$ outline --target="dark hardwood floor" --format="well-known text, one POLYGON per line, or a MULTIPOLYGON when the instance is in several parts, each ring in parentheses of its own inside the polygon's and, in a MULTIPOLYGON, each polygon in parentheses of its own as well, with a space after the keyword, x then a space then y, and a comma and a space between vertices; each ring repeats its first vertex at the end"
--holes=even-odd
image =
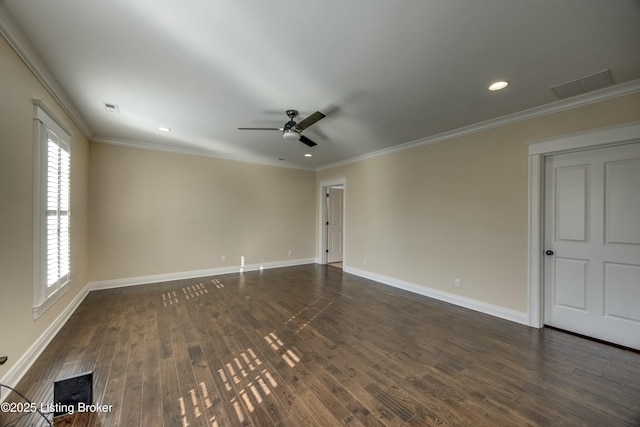
MULTIPOLYGON (((339 425, 366 426, 514 426, 537 425, 640 426, 640 354, 548 329, 536 330, 362 279, 330 266, 310 265, 91 292, 16 388, 37 404, 53 402, 53 380, 92 369, 94 376, 94 403, 113 406, 111 412, 82 414, 56 419, 56 426, 328 426, 339 425)), ((48 426, 36 413, 18 418, 17 414, 0 413, 0 426, 48 426)), ((22 402, 14 393, 7 401, 22 402)))

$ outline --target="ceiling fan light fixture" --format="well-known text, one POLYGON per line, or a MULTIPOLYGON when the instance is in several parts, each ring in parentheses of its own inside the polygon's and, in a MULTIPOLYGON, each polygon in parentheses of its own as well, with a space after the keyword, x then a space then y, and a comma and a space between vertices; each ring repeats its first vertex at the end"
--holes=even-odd
POLYGON ((283 137, 285 140, 289 140, 298 141, 300 138, 300 134, 296 131, 292 129, 287 129, 283 131, 283 137))
POLYGON ((501 90, 507 87, 510 83, 511 82, 505 81, 497 81, 488 86, 488 90, 492 91, 496 91, 501 90))
POLYGON ((325 114, 317 111, 304 119, 300 123, 296 123, 294 119, 299 115, 298 110, 287 110, 286 113, 290 120, 281 128, 268 128, 246 127, 239 127, 238 130, 262 130, 281 131, 284 140, 298 141, 310 147, 316 146, 317 144, 309 138, 302 134, 303 131, 325 117, 325 114))

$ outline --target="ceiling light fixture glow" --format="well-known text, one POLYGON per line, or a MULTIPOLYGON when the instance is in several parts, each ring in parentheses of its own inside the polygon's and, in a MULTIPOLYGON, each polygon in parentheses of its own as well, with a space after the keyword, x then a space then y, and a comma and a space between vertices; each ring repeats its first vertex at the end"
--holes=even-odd
POLYGON ((305 157, 312 157, 312 154, 308 153, 304 154, 305 157))
POLYGON ((158 130, 162 132, 170 132, 171 130, 170 128, 162 126, 157 127, 158 130))
POLYGON ((488 88, 488 90, 493 91, 497 91, 506 88, 510 83, 507 81, 499 81, 492 83, 488 88))
POLYGON ((300 140, 300 133, 292 129, 288 129, 283 131, 283 138, 287 140, 292 140, 296 141, 300 140))

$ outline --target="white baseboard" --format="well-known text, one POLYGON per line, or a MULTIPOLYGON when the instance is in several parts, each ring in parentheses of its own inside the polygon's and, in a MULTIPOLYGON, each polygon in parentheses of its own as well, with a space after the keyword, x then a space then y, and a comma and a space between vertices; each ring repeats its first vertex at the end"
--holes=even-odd
MULTIPOLYGON (((25 375, 47 346, 65 324, 77 308, 82 302, 89 292, 89 288, 87 284, 63 311, 49 326, 41 335, 10 369, 6 373, 0 380, 1 384, 6 384, 13 387, 18 384, 21 379, 25 375)), ((1 390, 0 403, 4 402, 10 391, 4 388, 1 390)))
POLYGON ((528 326, 528 314, 514 310, 480 301, 423 286, 397 279, 377 274, 351 267, 345 266, 343 271, 358 276, 421 295, 449 303, 510 321, 528 326))
POLYGON ((89 290, 99 290, 141 285, 147 284, 209 276, 233 273, 244 271, 252 271, 292 266, 315 263, 315 258, 301 259, 280 261, 246 265, 242 266, 238 265, 234 266, 207 269, 161 274, 100 281, 93 281, 88 284, 89 290))

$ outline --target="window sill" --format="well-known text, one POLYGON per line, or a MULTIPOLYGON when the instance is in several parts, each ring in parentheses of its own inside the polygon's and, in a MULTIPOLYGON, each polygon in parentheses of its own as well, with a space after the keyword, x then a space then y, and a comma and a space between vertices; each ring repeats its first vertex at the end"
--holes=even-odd
POLYGON ((63 296, 67 291, 69 282, 68 282, 52 294, 41 304, 39 306, 33 307, 33 319, 35 320, 39 318, 43 314, 63 296))

